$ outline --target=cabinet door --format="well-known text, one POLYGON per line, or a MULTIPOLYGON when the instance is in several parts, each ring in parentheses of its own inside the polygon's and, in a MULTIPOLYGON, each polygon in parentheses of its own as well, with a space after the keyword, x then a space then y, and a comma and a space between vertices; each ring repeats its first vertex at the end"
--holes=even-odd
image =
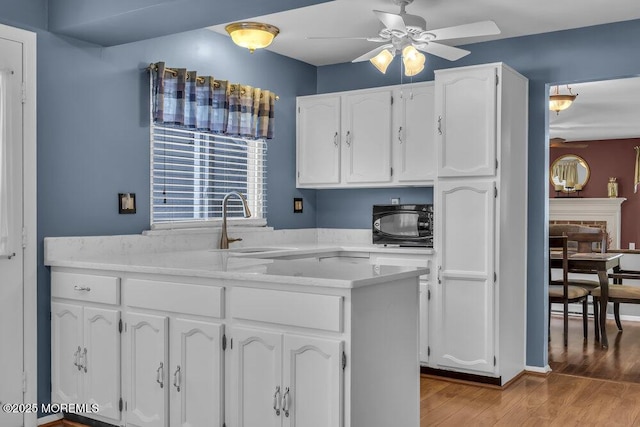
POLYGON ((81 368, 82 346, 83 341, 82 332, 82 306, 52 302, 51 307, 52 341, 51 351, 52 365, 52 389, 51 398, 53 403, 80 403, 82 374, 81 368))
POLYGON ((436 154, 434 124, 434 99, 435 89, 433 84, 424 86, 408 87, 394 91, 394 110, 395 116, 394 137, 392 138, 395 181, 403 183, 431 183, 436 175, 436 154))
POLYGON ((428 361, 428 306, 429 302, 428 299, 429 293, 428 284, 425 282, 420 282, 419 287, 419 329, 419 350, 420 362, 427 363, 428 361))
POLYGON ((208 425, 221 426, 224 422, 222 405, 223 389, 223 371, 222 348, 221 340, 223 327, 219 324, 191 320, 177 319, 171 323, 170 355, 171 411, 171 426, 179 427, 195 427, 208 425))
POLYGON ((230 397, 231 415, 232 421, 230 425, 241 427, 275 427, 281 425, 281 412, 280 407, 282 396, 281 380, 282 366, 282 334, 253 329, 233 328, 230 333, 233 343, 233 347, 230 351, 232 362, 230 385, 231 393, 230 397))
POLYGON ((288 427, 300 426, 311 427, 341 427, 343 423, 343 373, 342 364, 343 342, 334 340, 284 334, 283 385, 283 426, 288 427))
POLYGON ((126 315, 127 330, 125 358, 128 364, 127 375, 128 385, 127 408, 127 426, 143 427, 164 427, 168 425, 168 374, 169 368, 167 363, 168 327, 168 317, 131 313, 126 315))
POLYGON ((340 97, 336 95, 310 98, 299 98, 298 103, 297 132, 297 182, 298 186, 311 185, 319 185, 338 184, 340 180, 340 97))
POLYGON ((436 115, 436 137, 438 144, 438 176, 494 176, 496 168, 496 149, 497 71, 495 67, 460 70, 448 70, 436 73, 436 115))
POLYGON ((436 222, 438 228, 437 251, 440 257, 438 274, 437 315, 437 346, 434 350, 436 363, 443 367, 461 368, 487 372, 494 371, 494 288, 495 208, 494 181, 439 182, 437 187, 436 222))
POLYGON ((120 369, 120 334, 119 329, 120 311, 112 309, 102 309, 90 307, 84 307, 84 330, 83 367, 84 398, 86 403, 97 403, 100 409, 99 415, 114 420, 120 420, 119 400, 121 396, 120 369))
POLYGON ((343 143, 345 183, 386 183, 391 181, 391 149, 390 145, 392 116, 391 106, 392 90, 383 90, 385 91, 349 94, 343 96, 343 143))

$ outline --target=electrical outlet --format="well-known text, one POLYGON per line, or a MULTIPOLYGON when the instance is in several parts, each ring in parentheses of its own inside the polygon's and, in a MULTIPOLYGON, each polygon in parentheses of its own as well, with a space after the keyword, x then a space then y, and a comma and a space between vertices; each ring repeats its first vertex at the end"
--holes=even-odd
POLYGON ((400 203, 400 198, 391 198, 391 204, 394 205, 399 205, 400 203))

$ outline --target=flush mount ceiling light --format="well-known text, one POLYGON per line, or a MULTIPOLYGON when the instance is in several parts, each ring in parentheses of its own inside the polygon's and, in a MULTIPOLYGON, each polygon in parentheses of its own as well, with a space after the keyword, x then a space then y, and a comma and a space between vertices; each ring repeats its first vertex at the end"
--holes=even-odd
POLYGON ((279 33, 279 29, 272 25, 256 22, 236 22, 226 26, 225 29, 231 37, 234 43, 241 47, 248 48, 252 54, 256 49, 268 47, 279 33))
POLYGON ((572 94, 571 89, 568 84, 567 86, 568 94, 560 94, 559 90, 559 86, 556 86, 553 94, 549 98, 549 109, 556 112, 556 114, 570 107, 578 94, 572 94))

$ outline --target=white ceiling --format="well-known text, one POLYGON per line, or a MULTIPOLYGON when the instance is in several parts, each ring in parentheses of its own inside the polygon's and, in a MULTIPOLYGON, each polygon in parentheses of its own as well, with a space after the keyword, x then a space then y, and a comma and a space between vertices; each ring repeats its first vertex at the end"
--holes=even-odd
MULTIPOLYGON (((629 138, 640 138, 640 77, 628 78, 576 84, 569 85, 573 94, 578 94, 577 98, 569 108, 556 114, 550 111, 549 120, 549 128, 550 138, 559 137, 563 138, 567 141, 578 141, 629 138)), ((567 94, 566 86, 560 86, 560 94, 567 94)))
MULTIPOLYGON (((639 0, 538 0, 534 1, 518 0, 416 0, 406 8, 407 13, 425 17, 428 30, 493 19, 501 30, 500 35, 456 40, 442 43, 456 45, 556 31, 640 18, 639 0)), ((343 37, 375 36, 382 27, 372 10, 398 13, 400 9, 392 0, 336 0, 325 3, 268 15, 246 18, 280 27, 280 33, 267 50, 317 66, 349 62, 380 44, 364 40, 310 40, 306 38, 320 36, 343 37)), ((616 81, 571 85, 574 93, 580 94, 572 107, 557 115, 550 111, 550 137, 561 137, 569 141, 640 137, 640 79, 625 79, 616 81)), ((211 30, 226 35, 224 23, 210 28, 211 30)))
MULTIPOLYGON (((501 30, 501 35, 469 39, 459 39, 447 44, 463 45, 475 42, 555 31, 640 18, 640 8, 637 0, 535 0, 416 0, 406 8, 407 13, 425 17, 428 30, 493 19, 501 30)), ((278 26, 281 31, 268 50, 317 66, 349 62, 380 44, 364 40, 307 40, 307 37, 328 36, 352 37, 375 36, 380 29, 380 23, 372 11, 376 9, 397 14, 400 9, 392 0, 336 0, 325 3, 268 15, 245 18, 278 26)), ((224 23, 209 28, 225 35, 224 23)))

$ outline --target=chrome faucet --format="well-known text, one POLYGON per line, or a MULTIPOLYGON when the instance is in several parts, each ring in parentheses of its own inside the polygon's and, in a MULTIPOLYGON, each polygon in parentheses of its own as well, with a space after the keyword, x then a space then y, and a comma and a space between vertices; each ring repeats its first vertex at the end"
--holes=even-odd
POLYGON ((220 243, 220 249, 229 249, 229 243, 236 241, 241 241, 243 238, 229 238, 227 232, 227 201, 230 196, 234 195, 238 197, 242 202, 244 213, 244 217, 247 218, 251 216, 251 214, 246 198, 242 194, 237 191, 231 191, 224 196, 222 203, 222 233, 220 243))

